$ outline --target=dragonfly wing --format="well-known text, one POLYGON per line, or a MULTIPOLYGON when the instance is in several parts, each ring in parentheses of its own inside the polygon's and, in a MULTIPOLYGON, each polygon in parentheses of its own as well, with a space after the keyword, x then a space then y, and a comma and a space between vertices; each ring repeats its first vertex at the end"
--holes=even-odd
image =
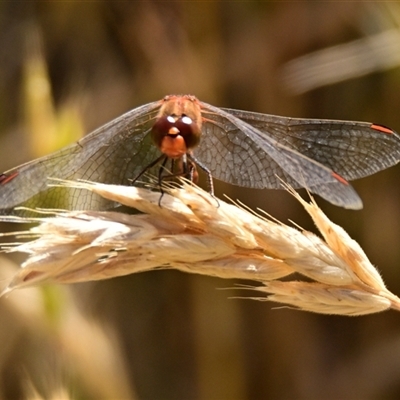
POLYGON ((280 164, 266 153, 257 141, 255 141, 240 128, 236 122, 236 118, 229 119, 219 114, 206 112, 203 112, 204 119, 202 125, 202 137, 199 145, 194 151, 194 155, 200 162, 208 167, 214 177, 228 183, 245 187, 260 188, 273 188, 277 189, 282 187, 278 176, 286 182, 296 187, 300 186, 280 165, 280 164))
POLYGON ((279 142, 256 128, 224 110, 202 103, 202 114, 204 118, 206 129, 203 129, 203 136, 198 151, 194 154, 203 162, 212 167, 210 168, 217 178, 232 183, 249 187, 282 188, 281 179, 296 188, 304 187, 333 203, 348 208, 357 209, 362 207, 362 203, 358 195, 348 183, 329 168, 291 148, 279 142))
POLYGON ((82 208, 93 209, 103 209, 104 205, 96 195, 76 189, 56 188, 47 188, 47 182, 48 177, 67 179, 84 179, 117 184, 123 183, 128 184, 128 179, 133 178, 139 173, 148 160, 152 161, 152 157, 156 155, 157 151, 151 144, 149 130, 161 102, 155 102, 135 109, 114 120, 81 139, 78 143, 69 146, 55 153, 22 165, 0 175, 0 213, 7 213, 16 206, 21 205, 32 207, 38 206, 43 207, 78 209, 82 208))
POLYGON ((388 128, 373 123, 330 120, 318 120, 280 117, 272 115, 255 113, 237 110, 226 109, 226 111, 256 128, 263 135, 273 138, 280 143, 328 167, 346 179, 353 180, 367 176, 394 165, 400 161, 400 135, 388 128))
POLYGON ((340 176, 336 174, 330 169, 319 163, 306 157, 301 154, 278 143, 275 149, 271 150, 269 146, 265 146, 265 150, 267 151, 279 160, 280 164, 300 186, 306 188, 311 192, 317 194, 326 200, 335 205, 350 209, 361 209, 363 206, 360 198, 352 186, 344 179, 340 176))

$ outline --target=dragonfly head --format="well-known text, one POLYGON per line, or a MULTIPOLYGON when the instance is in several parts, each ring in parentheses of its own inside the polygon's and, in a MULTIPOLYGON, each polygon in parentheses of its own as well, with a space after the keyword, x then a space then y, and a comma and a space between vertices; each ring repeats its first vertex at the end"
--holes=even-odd
POLYGON ((187 96, 168 96, 161 107, 155 123, 152 128, 151 134, 154 142, 161 152, 172 158, 177 158, 188 152, 194 148, 199 144, 201 135, 201 113, 200 108, 195 98, 187 96))

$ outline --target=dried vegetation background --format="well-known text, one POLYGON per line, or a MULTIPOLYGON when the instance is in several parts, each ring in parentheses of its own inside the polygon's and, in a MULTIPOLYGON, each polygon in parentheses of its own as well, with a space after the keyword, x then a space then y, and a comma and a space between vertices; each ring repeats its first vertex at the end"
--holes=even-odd
MULTIPOLYGON (((4 2, 0 4, 0 171, 50 152, 134 107, 172 93, 190 93, 214 105, 290 116, 363 120, 382 123, 400 131, 400 72, 396 55, 400 53, 400 8, 397 3, 275 2, 37 2, 4 2)), ((96 283, 16 291, 0 301, 0 398, 17 398, 39 395, 56 398, 248 399, 351 399, 400 398, 400 368, 399 315, 394 311, 357 318, 323 316, 286 309, 273 309, 270 303, 227 299, 244 293, 215 289, 234 286, 235 282, 171 271, 154 271, 96 283)), ((392 293, 400 294, 400 205, 399 166, 353 184, 365 202, 363 211, 346 211, 317 200, 329 217, 360 243, 373 264, 377 265, 392 293)), ((306 229, 314 230, 313 224, 300 205, 286 192, 242 190, 219 184, 216 193, 239 199, 252 208, 259 207, 285 223, 289 218, 306 229)), ((5 278, 15 271, 11 261, 2 258, 0 272, 5 278)), ((16 227, 4 224, 2 231, 16 227)))

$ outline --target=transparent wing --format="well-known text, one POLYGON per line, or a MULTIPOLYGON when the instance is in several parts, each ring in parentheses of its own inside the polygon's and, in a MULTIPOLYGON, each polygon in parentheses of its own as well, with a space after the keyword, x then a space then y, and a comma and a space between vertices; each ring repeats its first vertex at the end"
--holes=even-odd
POLYGON ((372 123, 329 120, 297 119, 230 109, 224 109, 229 113, 249 124, 256 128, 263 136, 267 136, 292 149, 328 167, 348 180, 352 180, 367 176, 394 165, 400 161, 400 138, 397 133, 387 128, 372 123))
POLYGON ((199 145, 193 152, 196 158, 209 168, 215 178, 235 185, 256 188, 282 188, 278 176, 282 178, 288 183, 299 188, 299 183, 292 178, 281 166, 278 161, 271 157, 260 145, 257 141, 253 140, 252 135, 247 134, 242 122, 231 116, 228 118, 222 115, 203 111, 204 120, 202 126, 202 137, 199 145))
POLYGON ((37 206, 55 208, 82 209, 104 209, 108 204, 98 196, 78 189, 54 188, 47 187, 49 177, 65 179, 84 179, 107 183, 120 184, 129 184, 128 180, 133 178, 140 173, 142 169, 159 155, 157 148, 152 144, 149 132, 161 103, 155 102, 134 109, 96 130, 82 139, 78 142, 48 156, 30 162, 6 172, 0 176, 0 213, 9 213, 11 209, 18 205, 33 207, 37 206))
MULTIPOLYGON (((367 123, 297 119, 219 108, 200 102, 203 120, 202 138, 199 146, 194 152, 195 157, 217 178, 236 185, 258 188, 281 188, 280 178, 294 187, 306 187, 334 204, 349 208, 360 208, 362 204, 360 198, 346 180, 368 175, 397 163, 400 158, 400 138, 396 133, 385 127, 367 123)), ((55 153, 0 174, 0 213, 8 213, 17 205, 75 209, 105 209, 111 205, 96 195, 77 189, 47 188, 47 177, 67 179, 86 179, 105 183, 126 184, 160 155, 149 134, 163 100, 134 109, 95 131, 78 142, 55 153)))
POLYGON ((305 187, 334 204, 349 208, 357 209, 362 207, 362 203, 358 195, 350 185, 330 168, 290 147, 235 116, 236 110, 223 110, 201 102, 203 119, 203 135, 199 147, 194 153, 199 160, 209 167, 215 177, 224 181, 238 185, 257 188, 281 188, 280 179, 295 187, 305 187))

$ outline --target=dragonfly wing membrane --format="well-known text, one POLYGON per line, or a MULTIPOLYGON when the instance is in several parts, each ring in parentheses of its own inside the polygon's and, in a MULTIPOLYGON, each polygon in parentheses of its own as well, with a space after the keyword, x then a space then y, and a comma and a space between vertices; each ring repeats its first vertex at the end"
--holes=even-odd
MULTIPOLYGON (((263 168, 267 167, 267 171, 261 171, 262 183, 266 188, 274 188, 281 187, 280 179, 296 188, 304 187, 326 199, 334 204, 353 209, 358 209, 362 207, 362 202, 354 190, 344 179, 340 179, 331 169, 287 146, 278 142, 253 126, 230 114, 207 104, 204 104, 206 120, 208 112, 217 114, 219 123, 215 129, 227 131, 228 124, 224 123, 223 119, 227 120, 237 128, 231 131, 238 136, 236 141, 242 144, 244 135, 249 143, 254 142, 253 148, 256 155, 255 159, 257 163, 262 160, 258 165, 263 168), (333 186, 336 190, 332 192, 333 186)), ((250 179, 246 180, 247 175, 235 178, 244 181, 244 186, 254 187, 250 179)), ((240 169, 235 169, 231 172, 236 175, 240 173, 240 169)), ((224 156, 235 158, 238 154, 224 156)), ((218 154, 219 158, 215 162, 223 157, 218 154)))
POLYGON ((213 121, 203 121, 203 131, 200 144, 194 151, 194 155, 200 162, 208 167, 212 172, 213 177, 232 184, 240 186, 256 188, 281 188, 281 183, 277 176, 278 176, 294 186, 299 187, 298 183, 291 178, 280 166, 276 161, 260 148, 259 144, 246 135, 243 131, 234 124, 219 115, 212 115, 213 121))
POLYGON ((25 164, 6 172, 0 180, 0 213, 9 213, 11 209, 17 206, 60 208, 75 209, 87 208, 92 209, 104 209, 104 202, 97 196, 78 189, 54 188, 47 188, 48 178, 73 179, 84 179, 117 184, 129 184, 128 179, 132 179, 147 161, 158 152, 152 145, 149 131, 160 102, 154 102, 131 111, 103 126, 86 136, 77 143, 52 154, 25 164))
POLYGON ((367 176, 394 165, 400 161, 400 136, 395 132, 387 128, 379 129, 379 125, 363 122, 291 118, 227 109, 226 110, 257 129, 264 135, 273 138, 280 143, 328 167, 346 179, 353 180, 367 176))

